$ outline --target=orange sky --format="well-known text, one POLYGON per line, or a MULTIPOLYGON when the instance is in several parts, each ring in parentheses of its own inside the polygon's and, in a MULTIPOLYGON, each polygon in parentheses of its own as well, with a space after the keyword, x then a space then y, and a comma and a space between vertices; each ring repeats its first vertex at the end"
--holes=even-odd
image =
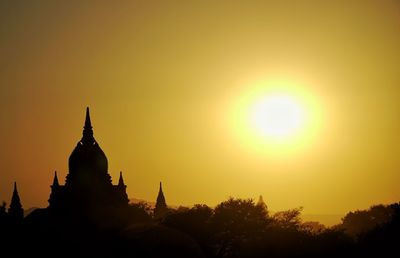
POLYGON ((71 3, 14 1, 0 4, 0 135, 2 143, 0 150, 0 200, 10 201, 13 182, 17 180, 24 207, 46 206, 54 170, 58 170, 60 179, 66 176, 68 156, 81 136, 85 107, 90 105, 95 137, 109 159, 109 171, 115 181, 121 169, 131 198, 154 200, 161 180, 168 203, 190 205, 198 202, 214 205, 230 196, 256 198, 261 193, 271 210, 279 210, 304 206, 304 212, 312 214, 342 214, 350 210, 366 208, 372 204, 399 202, 400 161, 400 4, 396 1, 310 1, 217 1, 195 3, 191 1, 122 1, 114 3, 104 1, 71 3), (302 93, 311 96, 320 114, 318 131, 292 151, 281 151, 267 146, 268 151, 256 149, 237 135, 231 119, 238 101, 256 87, 257 83, 270 80, 287 80, 295 82, 302 93))

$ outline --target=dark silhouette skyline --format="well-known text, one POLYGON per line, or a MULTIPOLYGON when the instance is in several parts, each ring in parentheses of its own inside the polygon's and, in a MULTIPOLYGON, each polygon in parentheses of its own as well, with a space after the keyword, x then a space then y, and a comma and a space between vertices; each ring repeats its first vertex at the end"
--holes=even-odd
POLYGON ((89 104, 95 128, 95 138, 107 155, 110 174, 116 185, 121 169, 131 197, 155 202, 159 181, 163 182, 168 204, 191 205, 202 202, 214 207, 226 196, 257 198, 260 193, 264 196, 270 209, 278 211, 301 205, 305 206, 304 215, 310 215, 327 225, 334 225, 348 210, 365 209, 377 203, 389 204, 397 201, 399 194, 395 182, 399 181, 398 164, 400 78, 398 70, 400 64, 399 1, 356 0, 323 2, 305 0, 290 4, 285 1, 243 1, 239 3, 198 1, 182 4, 172 4, 159 0, 144 3, 125 1, 118 4, 107 2, 94 5, 81 2, 36 2, 22 0, 0 2, 0 19, 2 26, 0 69, 0 136, 2 143, 0 150, 1 177, 0 184, 0 200, 11 200, 13 182, 17 181, 24 208, 47 206, 48 194, 47 187, 57 169, 59 182, 63 185, 68 169, 67 158, 81 135, 82 112, 89 104), (252 106, 275 90, 291 97, 303 108, 310 127, 303 128, 296 139, 269 141, 255 133, 249 112, 252 106), (337 195, 338 184, 342 191, 337 195))
POLYGON ((0 257, 123 258, 183 257, 190 258, 398 257, 400 240, 400 161, 400 32, 400 1, 378 0, 316 1, 312 0, 218 1, 41 1, 0 1, 0 251, 0 257))
POLYGON ((69 157, 69 171, 64 185, 60 184, 56 170, 55 171, 47 208, 37 208, 25 217, 16 181, 8 211, 5 202, 0 208, 0 244, 13 250, 15 257, 27 256, 42 257, 153 257, 217 258, 224 257, 358 257, 379 257, 398 252, 397 247, 400 240, 400 204, 372 206, 369 210, 350 212, 343 218, 341 223, 333 227, 327 228, 317 222, 303 222, 301 218, 302 207, 271 213, 261 194, 257 202, 251 199, 236 199, 232 197, 213 208, 200 204, 189 207, 168 208, 161 181, 154 209, 144 202, 135 204, 130 203, 126 192, 127 186, 120 171, 117 185, 113 185, 109 174, 107 157, 95 140, 88 107, 87 109, 82 137, 69 157))

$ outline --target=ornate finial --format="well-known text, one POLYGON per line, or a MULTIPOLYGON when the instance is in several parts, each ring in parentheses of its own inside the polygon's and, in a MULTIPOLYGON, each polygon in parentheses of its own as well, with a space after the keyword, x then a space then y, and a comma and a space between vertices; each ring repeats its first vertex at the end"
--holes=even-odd
POLYGON ((57 171, 55 171, 55 173, 53 181, 53 186, 59 186, 59 183, 57 175, 57 171))
POLYGON ((89 107, 87 107, 86 110, 85 124, 84 125, 83 136, 81 142, 85 144, 90 144, 94 143, 95 139, 94 141, 93 133, 90 116, 89 107))
POLYGON ((159 191, 162 192, 162 182, 160 181, 159 187, 159 191))
POLYGON ((14 185, 14 193, 15 193, 19 192, 17 190, 17 184, 15 180, 14 185))
POLYGON ((92 127, 90 117, 89 107, 87 107, 86 110, 85 124, 84 128, 87 129, 92 129, 92 127))
POLYGON ((122 171, 120 171, 119 183, 117 184, 120 186, 124 186, 125 185, 124 182, 122 174, 122 171))

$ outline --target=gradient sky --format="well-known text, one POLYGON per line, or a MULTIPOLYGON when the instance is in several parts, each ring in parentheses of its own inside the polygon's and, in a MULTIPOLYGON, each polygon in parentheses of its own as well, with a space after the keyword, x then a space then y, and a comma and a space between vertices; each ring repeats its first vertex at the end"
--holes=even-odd
POLYGON ((372 204, 397 202, 400 198, 400 1, 286 1, 91 1, 1 1, 0 6, 0 149, 0 200, 10 201, 13 182, 17 180, 24 207, 46 206, 54 170, 58 171, 62 183, 67 173, 68 157, 81 136, 86 106, 90 106, 95 137, 109 159, 109 171, 116 183, 118 172, 123 171, 130 198, 155 200, 161 179, 168 203, 188 205, 199 203, 214 205, 230 196, 257 198, 261 193, 272 211, 304 206, 304 213, 343 214, 351 210, 368 208, 372 204), (271 80, 292 81, 301 93, 311 96, 319 113, 318 130, 298 147, 287 151, 256 148, 239 136, 232 120, 238 103, 261 82, 271 80))

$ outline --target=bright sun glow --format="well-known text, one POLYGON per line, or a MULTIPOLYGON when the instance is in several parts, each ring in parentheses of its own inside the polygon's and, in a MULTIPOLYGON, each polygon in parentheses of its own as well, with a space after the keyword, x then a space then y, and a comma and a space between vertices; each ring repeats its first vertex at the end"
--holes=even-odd
POLYGON ((263 154, 268 153, 269 157, 283 154, 294 153, 298 153, 314 146, 321 132, 324 117, 321 113, 325 110, 311 90, 311 87, 306 84, 300 83, 300 80, 277 79, 269 79, 256 82, 247 82, 242 85, 250 85, 245 87, 232 98, 232 106, 229 108, 231 112, 230 121, 229 125, 236 138, 240 141, 244 150, 263 154))
POLYGON ((261 98, 254 103, 250 108, 250 124, 260 135, 277 139, 280 138, 285 138, 291 136, 297 132, 304 122, 304 110, 294 98, 283 94, 273 94, 261 98))

